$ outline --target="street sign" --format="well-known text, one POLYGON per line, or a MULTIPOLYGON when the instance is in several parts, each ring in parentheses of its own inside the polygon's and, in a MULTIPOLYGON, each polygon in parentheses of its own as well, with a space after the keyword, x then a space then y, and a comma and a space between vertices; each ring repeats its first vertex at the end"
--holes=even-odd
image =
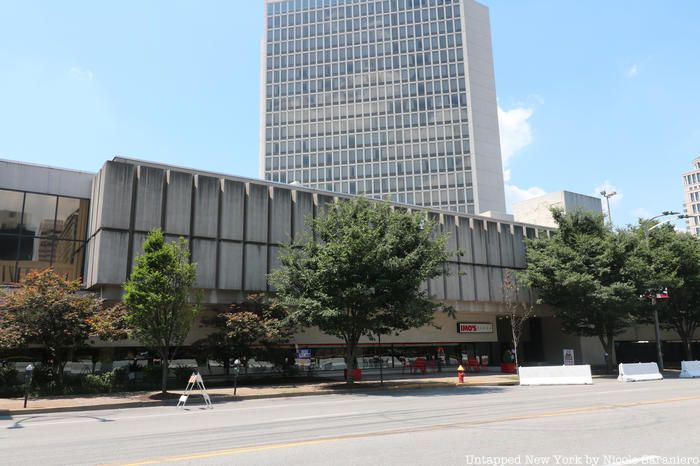
POLYGON ((563 357, 564 365, 568 366, 569 365, 575 365, 574 350, 572 349, 563 349, 563 357))
POLYGON ((187 401, 193 390, 200 390, 205 403, 205 407, 213 409, 213 405, 204 385, 203 379, 201 375, 198 371, 194 371, 189 378, 185 391, 180 397, 177 404, 177 408, 184 407, 187 401))
POLYGON ((493 324, 489 323, 479 323, 461 322, 457 322, 457 333, 493 333, 493 324))

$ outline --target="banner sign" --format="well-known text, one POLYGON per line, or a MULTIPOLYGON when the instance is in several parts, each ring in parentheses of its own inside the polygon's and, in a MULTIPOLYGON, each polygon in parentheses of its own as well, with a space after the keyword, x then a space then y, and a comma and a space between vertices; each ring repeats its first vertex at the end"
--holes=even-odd
POLYGON ((493 333, 493 323, 479 323, 461 322, 457 322, 457 333, 493 333))
POLYGON ((300 359, 311 359, 312 355, 310 349, 306 349, 302 348, 297 351, 297 358, 300 359))

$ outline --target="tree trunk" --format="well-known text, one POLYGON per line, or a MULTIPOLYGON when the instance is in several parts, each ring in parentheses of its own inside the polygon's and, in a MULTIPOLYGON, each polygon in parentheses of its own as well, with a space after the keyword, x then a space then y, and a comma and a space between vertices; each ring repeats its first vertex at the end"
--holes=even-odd
POLYGON ((163 354, 161 352, 162 379, 161 377, 161 391, 162 395, 167 393, 167 383, 169 370, 169 362, 167 353, 163 354))
POLYGON ((685 355, 688 361, 692 361, 693 359, 692 342, 690 338, 686 335, 685 335, 681 337, 682 339, 684 350, 685 355))
POLYGON ((605 353, 608 355, 606 359, 606 373, 612 373, 614 365, 613 356, 614 336, 610 334, 606 335, 608 336, 599 335, 600 342, 603 347, 605 353))
POLYGON ((354 382, 353 377, 353 371, 355 368, 355 354, 357 342, 355 341, 347 341, 346 346, 345 362, 346 364, 346 383, 351 386, 354 382))
MULTIPOLYGON (((512 335, 514 348, 514 356, 516 368, 517 371, 520 366, 519 361, 518 349, 519 343, 519 338, 516 334, 515 328, 511 325, 512 335)), ((511 324, 512 324, 513 321, 511 317, 511 324)))

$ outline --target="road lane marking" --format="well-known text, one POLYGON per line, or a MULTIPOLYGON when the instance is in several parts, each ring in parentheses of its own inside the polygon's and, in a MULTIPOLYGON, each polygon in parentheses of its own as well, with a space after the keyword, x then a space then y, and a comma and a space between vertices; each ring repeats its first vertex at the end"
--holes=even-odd
MULTIPOLYGON (((657 400, 648 400, 633 402, 600 405, 515 416, 501 417, 465 422, 446 423, 429 425, 351 434, 305 440, 247 446, 221 450, 216 450, 194 454, 152 458, 132 463, 117 463, 123 466, 138 466, 186 461, 240 454, 329 443, 347 440, 412 433, 427 432, 451 428, 464 428, 508 422, 559 417, 643 406, 655 405, 700 400, 700 395, 681 397, 657 400)), ((645 457, 634 458, 642 462, 645 457)), ((622 465, 639 463, 619 463, 622 465)))

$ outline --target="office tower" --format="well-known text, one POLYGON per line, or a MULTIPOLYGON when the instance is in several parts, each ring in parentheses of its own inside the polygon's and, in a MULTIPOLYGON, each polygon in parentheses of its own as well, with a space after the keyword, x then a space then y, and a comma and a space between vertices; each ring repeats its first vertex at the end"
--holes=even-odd
POLYGON ((472 0, 266 0, 266 29, 262 46, 261 141, 260 174, 269 180, 347 193, 386 198, 399 202, 463 212, 505 212, 504 193, 488 8, 472 0))
POLYGON ((687 172, 682 175, 684 188, 684 213, 689 216, 686 220, 687 229, 689 233, 696 236, 700 236, 700 155, 693 160, 693 169, 687 172))

